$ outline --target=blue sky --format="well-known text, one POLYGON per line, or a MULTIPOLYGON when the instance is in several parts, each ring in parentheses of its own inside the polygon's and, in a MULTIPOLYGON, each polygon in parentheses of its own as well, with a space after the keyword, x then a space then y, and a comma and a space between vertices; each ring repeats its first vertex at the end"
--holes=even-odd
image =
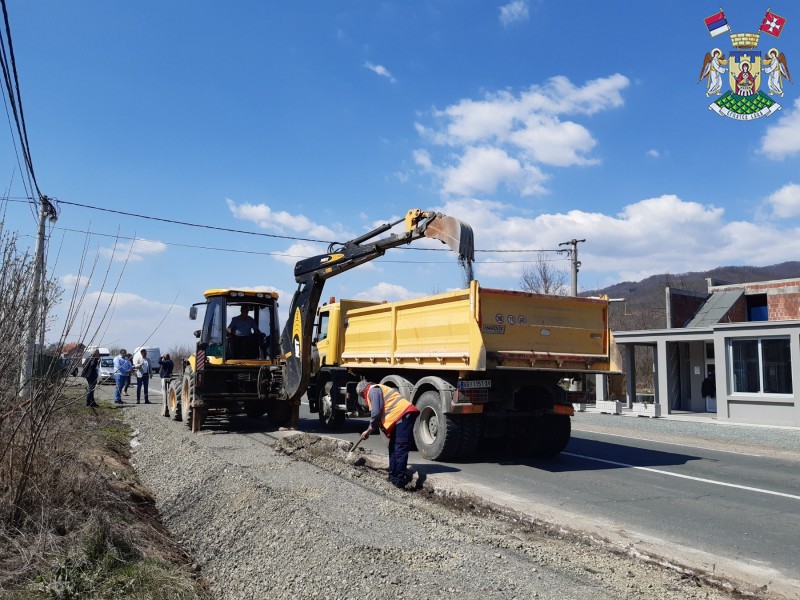
MULTIPOLYGON (((99 297, 103 307, 121 274, 109 317, 95 339, 107 345, 170 347, 192 341, 188 309, 208 287, 245 287, 278 290, 284 319, 294 285, 292 269, 297 259, 325 251, 325 245, 179 226, 78 207, 74 203, 157 217, 283 236, 345 241, 414 207, 445 212, 474 226, 477 250, 476 276, 485 287, 518 288, 522 270, 536 261, 536 252, 491 253, 485 250, 549 250, 573 238, 581 239, 579 286, 586 290, 662 272, 679 273, 729 265, 764 265, 798 259, 800 203, 800 88, 786 81, 782 109, 770 117, 741 123, 710 112, 703 82, 697 83, 705 54, 718 46, 726 55, 732 49, 728 35, 711 38, 702 19, 723 8, 734 32, 756 32, 767 8, 787 19, 786 31, 776 40, 762 34, 759 51, 775 47, 786 54, 790 73, 800 73, 800 10, 792 3, 676 1, 672 2, 501 0, 231 2, 10 1, 9 14, 33 163, 42 192, 62 201, 59 220, 50 228, 49 266, 71 296, 76 280, 87 285, 87 306, 99 297), (84 246, 94 274, 79 270, 84 246), (188 247, 226 248, 237 253, 188 247)), ((461 287, 461 274, 453 254, 399 250, 328 282, 324 296, 398 300, 461 287)), ((25 197, 10 129, 6 128, 0 151, 10 197, 25 197)), ((26 203, 8 203, 5 228, 19 231, 32 247, 36 224, 26 203)), ((61 306, 49 337, 59 338, 65 308, 61 306)), ((555 267, 568 271, 568 261, 551 253, 555 267)), ((81 316, 70 340, 88 323, 81 316)))

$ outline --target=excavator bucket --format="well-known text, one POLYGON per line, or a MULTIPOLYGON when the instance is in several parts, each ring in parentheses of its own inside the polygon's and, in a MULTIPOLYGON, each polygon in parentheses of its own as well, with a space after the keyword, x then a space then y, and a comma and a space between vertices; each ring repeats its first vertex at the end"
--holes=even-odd
POLYGON ((467 286, 474 279, 472 266, 474 261, 474 236, 471 226, 455 218, 444 215, 438 214, 436 218, 429 223, 424 233, 425 237, 437 239, 448 245, 450 249, 458 254, 459 263, 462 267, 467 286))
POLYGON ((467 261, 471 263, 474 259, 474 238, 471 226, 455 218, 440 214, 432 221, 428 225, 424 233, 425 237, 437 239, 448 245, 448 247, 459 255, 459 259, 463 261, 467 261))

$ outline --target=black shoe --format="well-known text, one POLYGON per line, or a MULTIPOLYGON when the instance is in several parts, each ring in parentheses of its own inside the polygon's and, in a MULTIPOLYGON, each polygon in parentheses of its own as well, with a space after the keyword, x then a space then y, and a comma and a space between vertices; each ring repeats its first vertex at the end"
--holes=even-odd
POLYGON ((147 400, 145 400, 144 404, 151 404, 151 402, 147 400))
POLYGON ((119 401, 115 400, 114 403, 117 404, 124 404, 124 402, 120 400, 119 401))
POLYGON ((87 406, 94 408, 99 407, 99 403, 98 405, 95 401, 95 403, 93 403, 87 406))
POLYGON ((136 404, 139 404, 140 402, 140 400, 138 400, 137 399, 136 404))

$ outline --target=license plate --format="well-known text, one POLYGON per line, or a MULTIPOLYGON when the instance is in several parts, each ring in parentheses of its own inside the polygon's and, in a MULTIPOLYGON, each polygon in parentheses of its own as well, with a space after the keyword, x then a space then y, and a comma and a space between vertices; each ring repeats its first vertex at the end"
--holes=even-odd
POLYGON ((458 389, 463 390, 475 389, 486 388, 491 388, 491 380, 467 380, 463 381, 458 381, 458 389))

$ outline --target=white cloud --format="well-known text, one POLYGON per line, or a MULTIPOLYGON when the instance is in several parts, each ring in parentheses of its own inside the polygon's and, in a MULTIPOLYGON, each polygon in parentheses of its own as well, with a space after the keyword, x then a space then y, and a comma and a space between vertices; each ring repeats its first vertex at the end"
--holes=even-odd
POLYGON ((524 0, 514 0, 499 8, 500 15, 499 18, 502 25, 506 27, 514 23, 528 20, 529 16, 528 3, 524 0))
MULTIPOLYGON (((582 265, 580 277, 602 274, 612 283, 628 279, 637 280, 653 274, 667 272, 677 273, 702 270, 728 264, 768 265, 784 261, 786 256, 800 254, 800 229, 767 223, 761 224, 726 220, 724 208, 683 200, 673 195, 665 195, 629 204, 618 214, 612 215, 574 210, 563 213, 543 214, 532 217, 519 216, 516 207, 493 201, 487 202, 473 199, 449 201, 437 209, 472 225, 475 231, 476 248, 490 248, 510 250, 532 250, 532 253, 478 253, 475 272, 478 279, 498 282, 493 285, 514 286, 526 265, 535 262, 538 249, 558 250, 559 244, 574 238, 588 240, 577 247, 582 265)), ((569 270, 569 263, 564 259, 563 270, 569 270)), ((547 256, 557 260, 560 256, 554 253, 547 256)))
POLYGON ((482 100, 464 99, 440 111, 432 111, 432 124, 415 123, 415 128, 426 147, 414 150, 414 160, 423 173, 432 174, 440 181, 444 195, 466 195, 494 190, 501 184, 529 195, 546 193, 543 183, 549 177, 540 171, 540 166, 565 167, 598 164, 598 159, 589 155, 598 144, 586 126, 564 117, 568 115, 588 116, 623 105, 622 91, 631 83, 623 75, 616 74, 592 80, 578 87, 562 76, 553 77, 541 85, 535 85, 516 95, 506 90, 486 94, 482 100), (468 172, 464 166, 476 167, 475 157, 478 153, 492 161, 468 172), (433 154, 438 149, 443 150, 438 157, 433 154))
POLYGON ((365 62, 363 66, 367 69, 382 77, 386 78, 392 83, 396 83, 396 80, 389 71, 388 69, 381 65, 377 65, 370 62, 365 62))
POLYGON ((396 284, 384 282, 381 282, 356 295, 355 299, 377 301, 388 301, 390 302, 417 298, 427 295, 423 292, 413 292, 402 286, 396 284))
POLYGON ((353 236, 346 233, 338 223, 331 226, 318 224, 303 215, 295 215, 285 211, 275 211, 266 204, 252 204, 248 203, 238 204, 230 199, 226 199, 229 210, 236 218, 252 222, 264 229, 275 232, 277 234, 291 237, 290 233, 295 234, 299 237, 331 241, 343 239, 348 239, 353 236))
POLYGON ((769 127, 761 141, 760 151, 772 159, 780 159, 797 154, 800 150, 800 99, 795 99, 793 108, 781 115, 776 124, 769 127))
POLYGON ((459 163, 443 170, 442 174, 443 182, 442 188, 444 193, 461 196, 484 192, 493 192, 502 181, 525 196, 542 193, 544 189, 541 184, 546 178, 539 169, 531 165, 523 165, 518 160, 507 155, 502 149, 489 147, 468 147, 460 158, 459 163))
POLYGON ((163 242, 140 239, 136 239, 130 242, 125 242, 119 241, 112 247, 103 247, 99 249, 100 255, 107 258, 112 258, 116 261, 124 261, 137 262, 141 261, 146 257, 162 253, 166 250, 167 246, 163 242))
POLYGON ((660 156, 660 152, 656 149, 651 149, 646 152, 646 156, 648 156, 654 158, 659 158, 660 156))
POLYGON ((772 194, 767 198, 766 202, 771 208, 774 216, 780 218, 786 218, 800 216, 800 185, 791 183, 784 186, 772 194))
POLYGON ((83 275, 79 276, 74 274, 67 274, 60 277, 61 284, 66 290, 86 288, 90 281, 89 277, 83 275))

